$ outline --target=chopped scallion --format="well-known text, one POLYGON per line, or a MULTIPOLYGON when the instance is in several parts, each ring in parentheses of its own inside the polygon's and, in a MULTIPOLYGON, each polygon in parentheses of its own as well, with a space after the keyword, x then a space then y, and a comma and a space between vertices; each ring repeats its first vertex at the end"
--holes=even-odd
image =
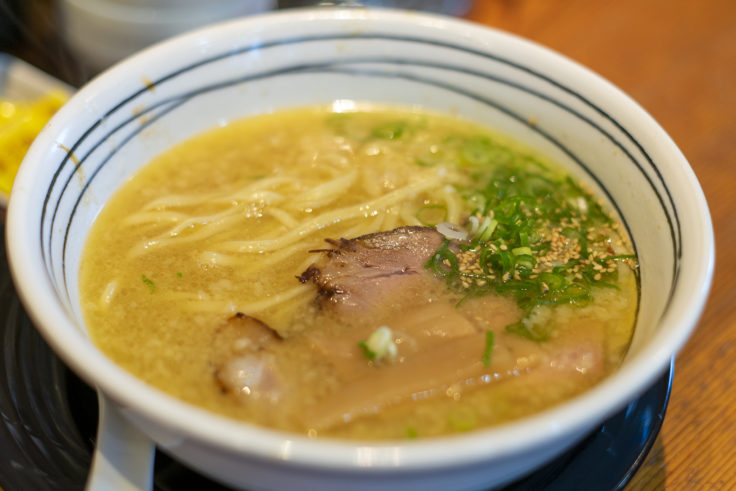
POLYGON ((483 354, 482 359, 484 366, 490 366, 491 361, 491 357, 494 345, 494 332, 489 330, 490 331, 486 331, 485 338, 485 348, 483 354))
POLYGON ((426 226, 434 226, 442 222, 446 221, 447 215, 447 209, 444 205, 434 204, 424 206, 417 211, 415 215, 419 222, 426 226))
POLYGON ((360 341, 358 344, 363 351, 366 358, 377 361, 384 359, 393 360, 398 353, 396 344, 393 339, 393 334, 390 328, 386 326, 380 326, 364 341, 360 341))
POLYGON ((153 293, 156 291, 156 287, 153 281, 150 279, 144 274, 142 275, 141 276, 142 282, 148 287, 151 293, 153 293))
POLYGON ((498 221, 485 216, 484 222, 479 226, 478 241, 481 242, 488 242, 491 238, 495 230, 498 225, 498 221))
POLYGON ((362 350, 364 354, 367 359, 372 360, 376 358, 376 353, 374 352, 370 349, 365 341, 360 341, 359 340, 358 345, 362 350))
POLYGON ((546 330, 529 322, 529 314, 536 306, 569 304, 584 305, 592 301, 592 288, 615 288, 617 271, 612 262, 621 261, 636 269, 634 254, 612 254, 611 239, 616 235, 611 218, 592 195, 570 177, 556 174, 530 157, 523 156, 506 158, 506 149, 484 137, 454 138, 459 162, 473 167, 473 179, 480 184, 465 191, 466 209, 470 215, 466 226, 471 241, 459 244, 445 240, 424 266, 446 281, 447 285, 462 294, 459 305, 469 298, 491 292, 514 297, 519 307, 526 313, 520 322, 507 326, 508 331, 536 340, 545 340, 548 335, 546 330))
POLYGON ((527 255, 531 255, 532 253, 531 248, 529 247, 518 247, 513 249, 512 250, 512 254, 516 256, 527 255))
POLYGON ((391 122, 376 127, 372 129, 371 135, 376 138, 382 139, 393 140, 400 138, 406 129, 408 125, 404 122, 391 122))

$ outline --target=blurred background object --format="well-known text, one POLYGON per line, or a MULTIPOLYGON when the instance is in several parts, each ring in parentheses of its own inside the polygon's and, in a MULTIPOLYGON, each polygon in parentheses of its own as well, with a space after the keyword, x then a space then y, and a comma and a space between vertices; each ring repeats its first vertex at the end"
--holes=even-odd
POLYGON ((420 10, 442 14, 456 16, 463 16, 467 14, 472 6, 473 0, 321 0, 280 0, 278 4, 280 8, 315 6, 352 6, 396 8, 412 10, 420 10))
POLYGON ((49 75, 10 55, 0 52, 0 207, 5 207, 18 168, 32 141, 55 112, 65 103, 72 89, 49 75))
POLYGON ((60 37, 57 10, 57 0, 0 0, 0 52, 11 54, 48 73, 74 87, 82 86, 93 74, 83 67, 73 55, 60 37))
POLYGON ((380 7, 419 10, 460 17, 469 14, 474 4, 474 0, 207 0, 0 0, 0 51, 12 54, 54 75, 72 86, 81 86, 95 75, 128 55, 164 39, 201 26, 274 9, 317 6, 324 7, 380 7))
POLYGON ((159 41, 201 26, 246 15, 264 12, 275 7, 275 0, 210 0, 205 2, 200 0, 59 0, 60 34, 76 57, 92 71, 99 71, 142 49, 159 41))
POLYGON ((20 7, 19 0, 4 0, 0 2, 0 48, 3 48, 15 42, 19 37, 19 26, 17 22, 14 22, 14 18, 18 18, 18 12, 20 7))

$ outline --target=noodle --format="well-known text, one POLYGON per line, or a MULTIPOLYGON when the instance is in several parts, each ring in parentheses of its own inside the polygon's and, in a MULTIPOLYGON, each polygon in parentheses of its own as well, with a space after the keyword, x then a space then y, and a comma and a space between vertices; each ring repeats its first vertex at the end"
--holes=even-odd
MULTIPOLYGON (((199 206, 204 203, 215 204, 230 204, 234 202, 250 201, 255 194, 283 184, 295 184, 294 178, 284 177, 272 177, 274 178, 261 179, 247 185, 229 194, 224 194, 217 191, 205 194, 191 194, 187 195, 171 194, 157 198, 142 207, 142 211, 161 210, 171 208, 194 207, 199 206)), ((271 200, 280 199, 284 199, 282 195, 271 196, 271 200)))
POLYGON ((260 252, 277 250, 300 240, 305 236, 315 232, 335 223, 341 222, 353 218, 370 215, 372 210, 379 211, 387 207, 414 196, 418 193, 438 186, 440 178, 433 178, 413 183, 379 198, 373 200, 334 211, 326 212, 304 223, 296 229, 292 230, 278 239, 265 239, 246 241, 227 241, 221 245, 224 250, 236 252, 260 252))
POLYGON ((357 172, 353 171, 323 184, 317 186, 295 197, 292 202, 286 205, 291 209, 320 208, 329 204, 336 200, 339 196, 345 193, 353 184, 357 176, 357 172))
POLYGON ((298 220, 291 216, 287 211, 277 208, 272 207, 265 210, 264 209, 264 213, 272 216, 278 220, 281 224, 288 228, 293 228, 298 226, 298 220))
POLYGON ((294 300, 305 304, 313 295, 313 291, 308 286, 300 285, 255 302, 236 304, 230 301, 212 299, 202 292, 195 294, 184 292, 167 292, 159 297, 159 301, 181 303, 181 308, 188 312, 203 314, 207 313, 245 311, 253 313, 257 313, 275 307, 288 301, 294 300))

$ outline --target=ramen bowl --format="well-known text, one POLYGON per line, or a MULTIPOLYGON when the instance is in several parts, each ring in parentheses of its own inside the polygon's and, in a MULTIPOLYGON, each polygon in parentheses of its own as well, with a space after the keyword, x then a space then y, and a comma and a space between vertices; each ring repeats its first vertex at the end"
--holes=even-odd
POLYGON ((107 448, 94 467, 134 473, 150 470, 146 441, 203 473, 226 484, 253 489, 377 489, 475 489, 496 486, 525 474, 564 451, 650 386, 664 372, 693 331, 706 299, 714 267, 713 234, 706 202, 690 166, 671 139, 641 107, 607 81, 554 52, 515 36, 455 19, 403 11, 360 9, 305 9, 247 18, 189 33, 146 50, 109 69, 83 88, 61 109, 35 141, 22 164, 10 201, 6 234, 13 277, 24 304, 39 331, 68 366, 99 391, 119 417, 104 418, 97 445, 107 448), (112 194, 154 156, 202 131, 248 116, 308 104, 331 104, 336 108, 349 108, 356 100, 418 107, 455 114, 506 133, 554 159, 608 200, 629 231, 640 262, 640 303, 633 340, 621 368, 584 394, 533 416, 501 426, 445 437, 380 443, 307 438, 237 422, 191 406, 143 383, 108 359, 88 338, 80 304, 78 272, 82 250, 92 223, 112 194), (125 458, 141 464, 126 469, 125 458))

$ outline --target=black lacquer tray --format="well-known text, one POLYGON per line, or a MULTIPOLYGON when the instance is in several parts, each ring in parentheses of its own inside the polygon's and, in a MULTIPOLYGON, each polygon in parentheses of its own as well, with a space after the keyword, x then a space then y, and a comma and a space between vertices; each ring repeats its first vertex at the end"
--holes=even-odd
MULTIPOLYGON (((98 415, 96 393, 79 379, 56 357, 31 324, 21 305, 11 282, 5 255, 4 227, 0 244, 0 335, 2 339, 2 378, 0 388, 0 487, 3 491, 83 489, 90 466, 98 415)), ((622 489, 640 466, 654 442, 662 424, 670 392, 673 369, 672 364, 669 370, 646 392, 604 423, 574 448, 525 478, 506 487, 503 491, 534 490, 607 489, 622 489)), ((211 481, 160 452, 156 452, 154 488, 162 491, 228 489, 211 481)))

